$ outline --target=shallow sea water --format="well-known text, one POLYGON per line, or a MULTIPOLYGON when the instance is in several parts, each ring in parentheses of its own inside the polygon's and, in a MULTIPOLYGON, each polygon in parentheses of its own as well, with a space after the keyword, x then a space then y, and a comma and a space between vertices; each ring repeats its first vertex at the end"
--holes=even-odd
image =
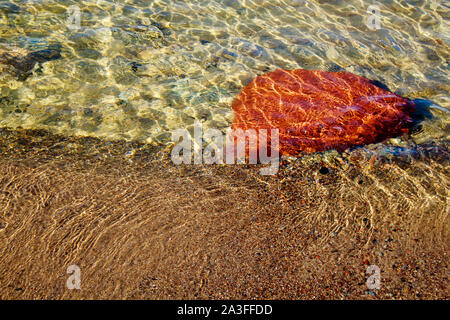
POLYGON ((35 65, 32 74, 20 80, 5 63, 0 68, 0 298, 139 299, 358 299, 365 298, 448 299, 448 255, 450 228, 448 211, 449 169, 448 163, 449 107, 449 5, 445 1, 203 0, 194 1, 32 0, 0 1, 0 58, 4 52, 19 58, 36 51, 61 45, 61 58, 35 65), (231 102, 253 77, 277 68, 297 69, 344 70, 385 83, 391 90, 418 102, 417 122, 409 134, 340 153, 334 150, 282 160, 277 176, 261 176, 257 165, 175 165, 166 146, 174 129, 192 127, 197 119, 205 127, 227 131, 233 120, 231 102), (367 265, 379 265, 383 282, 380 291, 367 291, 367 265), (82 271, 82 290, 67 290, 67 268, 76 263, 82 271), (369 4, 379 4, 381 29, 371 31, 366 24, 369 4), (70 27, 68 9, 75 4, 81 12, 79 29, 70 27))
POLYGON ((240 90, 256 76, 278 68, 297 69, 344 70, 382 82, 395 92, 412 99, 424 99, 427 107, 422 123, 411 134, 414 143, 425 143, 448 138, 449 113, 449 54, 450 36, 448 31, 449 5, 440 1, 377 1, 380 11, 380 30, 370 30, 367 25, 371 17, 366 1, 261 0, 255 1, 224 0, 176 1, 116 1, 112 0, 94 1, 39 0, 29 1, 6 1, 0 0, 0 51, 22 54, 57 44, 62 46, 62 58, 37 65, 32 75, 22 82, 5 70, 0 76, 0 126, 12 128, 47 129, 55 133, 137 141, 156 144, 169 142, 172 131, 179 128, 193 129, 194 120, 199 120, 205 128, 216 128, 225 132, 233 120, 231 103, 240 90), (75 10, 70 6, 77 6, 81 11, 79 28, 73 18, 75 10))

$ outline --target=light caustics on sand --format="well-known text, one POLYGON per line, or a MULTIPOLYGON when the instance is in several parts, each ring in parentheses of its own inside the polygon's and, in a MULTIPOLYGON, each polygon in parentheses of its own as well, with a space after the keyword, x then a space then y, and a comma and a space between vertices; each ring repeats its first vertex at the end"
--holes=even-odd
MULTIPOLYGON (((266 131, 275 128, 279 129, 279 154, 296 156, 300 151, 311 153, 331 149, 342 151, 350 147, 378 142, 407 132, 412 122, 411 114, 414 110, 414 102, 381 88, 368 79, 346 72, 329 72, 298 69, 293 71, 280 69, 257 77, 249 85, 245 86, 232 104, 235 116, 231 129, 266 131)), ((266 142, 271 140, 266 137, 266 142)))

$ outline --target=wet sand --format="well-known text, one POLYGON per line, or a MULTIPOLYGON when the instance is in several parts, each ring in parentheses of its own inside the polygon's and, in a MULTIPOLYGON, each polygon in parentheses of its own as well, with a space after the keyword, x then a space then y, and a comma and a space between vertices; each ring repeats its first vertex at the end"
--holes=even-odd
POLYGON ((166 150, 134 143, 103 141, 91 138, 72 138, 56 136, 43 131, 10 131, 0 128, 0 299, 342 299, 449 299, 448 276, 449 223, 448 210, 448 145, 424 146, 416 157, 393 159, 373 156, 369 149, 362 148, 340 155, 305 156, 296 160, 284 161, 277 176, 260 176, 257 166, 223 166, 173 165, 166 150), (67 268, 74 264, 81 268, 81 290, 67 290, 67 268), (366 284, 368 265, 377 265, 381 272, 381 289, 369 291, 366 284))

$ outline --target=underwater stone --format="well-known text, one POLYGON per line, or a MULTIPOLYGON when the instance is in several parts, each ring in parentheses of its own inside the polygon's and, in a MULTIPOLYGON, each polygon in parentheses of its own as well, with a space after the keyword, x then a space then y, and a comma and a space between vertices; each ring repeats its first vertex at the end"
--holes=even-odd
POLYGON ((331 149, 342 151, 352 146, 363 145, 382 141, 389 137, 394 137, 406 132, 412 123, 411 116, 415 107, 413 102, 381 88, 368 79, 346 72, 329 72, 298 69, 293 71, 280 69, 257 77, 248 85, 244 87, 233 103, 232 108, 235 115, 232 129, 253 129, 257 131, 264 129, 279 129, 279 150, 281 154, 294 156, 302 152, 316 152, 331 149))
POLYGON ((29 53, 24 55, 7 52, 0 54, 0 63, 5 65, 9 67, 8 73, 9 72, 18 78, 18 80, 23 81, 27 79, 31 74, 33 70, 36 65, 61 58, 61 45, 51 45, 46 49, 35 51, 29 53))
POLYGON ((0 4, 0 12, 3 12, 7 14, 13 13, 11 14, 17 14, 21 12, 21 8, 18 6, 14 4, 8 3, 2 3, 4 4, 0 4))

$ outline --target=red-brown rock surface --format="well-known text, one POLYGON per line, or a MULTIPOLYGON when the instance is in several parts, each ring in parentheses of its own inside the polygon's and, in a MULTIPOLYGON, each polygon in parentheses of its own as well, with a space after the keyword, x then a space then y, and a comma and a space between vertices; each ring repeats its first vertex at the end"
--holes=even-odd
POLYGON ((346 72, 335 72, 313 71, 300 69, 291 71, 280 69, 257 77, 248 85, 244 87, 233 103, 232 107, 235 115, 232 129, 254 130, 279 128, 279 150, 282 155, 297 155, 300 151, 313 152, 334 149, 341 151, 349 147, 377 142, 400 134, 407 131, 411 121, 410 115, 414 108, 413 102, 376 86, 368 79, 346 72))

